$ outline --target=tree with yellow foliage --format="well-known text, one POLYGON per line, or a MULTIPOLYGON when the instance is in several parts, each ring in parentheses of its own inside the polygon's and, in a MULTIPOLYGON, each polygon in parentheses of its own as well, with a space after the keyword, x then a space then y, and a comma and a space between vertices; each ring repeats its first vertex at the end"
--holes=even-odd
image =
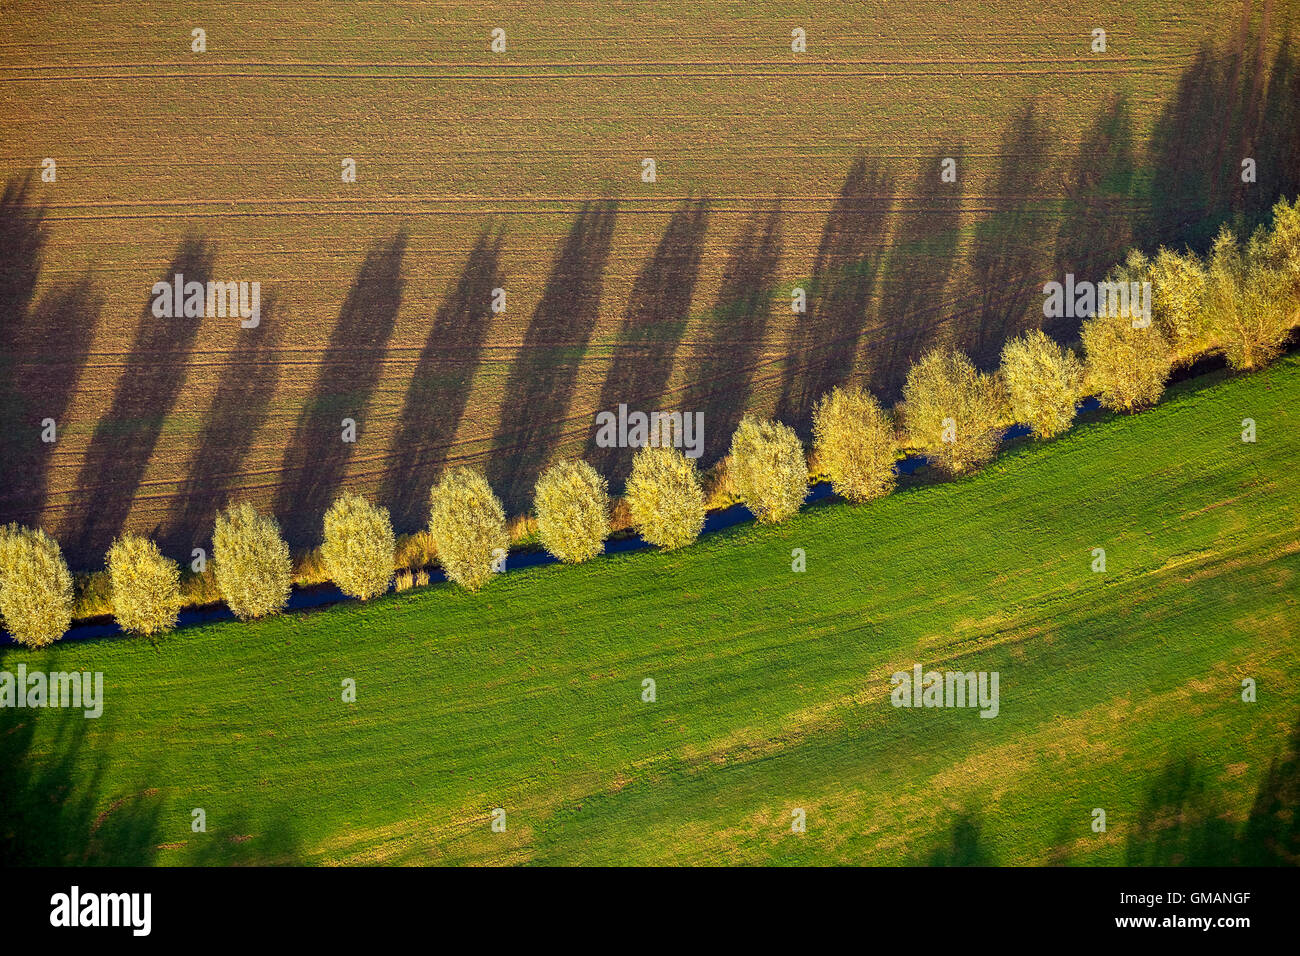
POLYGON ((813 414, 814 449, 820 466, 829 476, 835 493, 851 501, 862 502, 891 494, 898 479, 895 471, 897 444, 893 424, 888 415, 870 393, 858 387, 837 387, 818 401, 813 414))
POLYGON ((1085 354, 1086 387, 1099 394, 1102 405, 1113 410, 1129 412, 1152 405, 1160 399, 1171 369, 1172 355, 1168 341, 1155 322, 1144 323, 1130 315, 1117 312, 1113 314, 1098 314, 1085 321, 1080 332, 1085 354))
POLYGON ((345 493, 336 500, 324 517, 324 539, 321 550, 321 558, 332 581, 347 595, 364 600, 386 593, 393 579, 396 542, 388 510, 374 505, 360 495, 345 493))
POLYGON ((646 445, 634 455, 632 472, 626 484, 625 499, 634 525, 645 540, 667 550, 684 547, 697 539, 705 521, 706 504, 696 464, 675 448, 661 445, 646 445))
POLYGON ((1138 277, 1152 283, 1152 318, 1167 342, 1172 353, 1177 356, 1189 356, 1206 348, 1209 343, 1205 298, 1208 275, 1204 264, 1196 255, 1189 252, 1179 253, 1161 247, 1145 274, 1138 277))
POLYGON ((993 376, 980 373, 963 351, 938 347, 924 356, 909 370, 904 392, 906 426, 912 445, 926 455, 938 468, 951 474, 960 474, 978 467, 993 458, 1000 442, 1006 402, 1002 384, 993 376))
POLYGON ((590 464, 581 460, 566 460, 553 465, 540 476, 535 486, 534 503, 538 524, 538 533, 544 547, 562 562, 575 563, 585 561, 601 552, 610 530, 610 502, 607 482, 590 464))
POLYGON ((0 529, 0 617, 13 638, 20 643, 33 648, 46 646, 61 638, 71 624, 73 603, 73 581, 58 543, 43 531, 11 524, 0 529))
POLYGON ((472 591, 478 591, 493 575, 495 562, 506 554, 509 541, 502 504, 483 477, 469 467, 461 466, 446 471, 430 492, 431 505, 429 527, 440 561, 449 579, 472 591))
POLYGON ((289 548, 281 536, 278 523, 273 517, 259 515, 250 504, 245 503, 226 509, 217 515, 213 537, 213 567, 217 587, 230 609, 241 619, 257 618, 279 612, 287 605, 292 586, 292 565, 289 548))
POLYGON ((163 555, 154 542, 139 535, 128 533, 113 542, 107 555, 114 617, 125 632, 152 635, 171 630, 175 626, 182 603, 180 588, 180 569, 177 562, 163 555))
POLYGON ((744 416, 733 435, 727 472, 738 496, 762 523, 778 523, 797 513, 807 494, 807 463, 802 444, 793 429, 781 423, 744 416))
POLYGON ((1050 438, 1067 430, 1074 418, 1077 402, 1083 390, 1083 368, 1073 351, 1060 346, 1040 330, 1033 330, 1006 343, 1001 356, 1001 370, 1013 416, 1016 421, 1029 425, 1037 438, 1050 438))
POLYGON ((1247 370, 1259 368, 1280 354, 1292 323, 1287 301, 1290 282, 1285 274, 1270 263, 1267 232, 1260 229, 1244 251, 1231 229, 1224 227, 1216 238, 1209 256, 1205 303, 1207 323, 1232 368, 1247 370))

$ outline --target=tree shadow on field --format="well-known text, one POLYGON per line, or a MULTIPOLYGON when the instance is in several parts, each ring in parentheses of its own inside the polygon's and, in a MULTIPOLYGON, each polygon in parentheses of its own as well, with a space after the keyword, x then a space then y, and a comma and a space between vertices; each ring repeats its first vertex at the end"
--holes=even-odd
MULTIPOLYGON (((109 725, 112 704, 109 696, 100 718, 85 718, 83 708, 0 708, 0 866, 144 866, 157 864, 164 837, 163 794, 167 775, 149 767, 140 774, 139 782, 117 797, 105 791, 116 739, 109 725)), ((188 812, 184 819, 186 840, 173 846, 187 853, 185 863, 201 865, 277 864, 293 862, 300 856, 298 835, 286 810, 270 810, 253 821, 243 812, 227 818, 208 807, 208 833, 190 833, 188 812)), ((16 673, 15 656, 27 658, 28 674, 50 671, 54 658, 50 654, 42 661, 23 653, 5 655, 6 669, 16 673)), ((177 820, 167 833, 180 829, 177 820)))
POLYGON ((21 375, 24 361, 31 345, 30 308, 35 294, 47 233, 44 225, 45 209, 33 200, 33 176, 12 176, 6 183, 0 199, 0 424, 3 428, 0 444, 0 521, 6 522, 15 517, 10 511, 22 496, 24 473, 15 466, 12 453, 24 440, 16 404, 22 396, 16 380, 21 375))
POLYGON ((1210 792, 1207 774, 1190 755, 1170 761, 1149 787, 1126 843, 1125 864, 1131 866, 1293 866, 1300 862, 1300 723, 1298 719, 1279 755, 1275 756, 1259 782, 1251 810, 1241 826, 1234 824, 1216 795, 1210 792))
POLYGON ((934 344, 944 316, 944 296, 957 262, 960 233, 960 215, 964 184, 964 148, 960 146, 922 161, 918 168, 911 203, 900 207, 895 239, 891 244, 888 264, 881 280, 880 340, 874 343, 870 385, 881 401, 892 402, 899 399, 908 369, 934 344), (942 182, 943 161, 953 159, 959 172, 955 182, 942 182))
MULTIPOLYGON (((1064 282, 1066 274, 1074 274, 1077 280, 1099 282, 1124 254, 1133 234, 1129 205, 1132 193, 1135 164, 1132 124, 1127 98, 1119 94, 1101 111, 1085 134, 1073 164, 1064 177, 1065 201, 1056 238, 1053 281, 1064 282)), ((1061 317, 1043 320, 1043 331, 1063 342, 1071 342, 1077 337, 1081 323, 1079 318, 1061 317)))
POLYGON ((489 468, 489 480, 509 512, 519 512, 530 502, 536 481, 561 435, 580 367, 598 318, 601 291, 617 213, 614 200, 586 203, 555 255, 548 280, 533 314, 507 380, 489 468))
POLYGON ((227 819, 209 813, 206 823, 208 830, 204 833, 192 834, 186 844, 195 849, 186 860, 187 865, 204 866, 248 866, 293 865, 300 861, 301 853, 300 838, 289 810, 280 807, 257 819, 251 818, 247 813, 239 812, 227 819))
POLYGON ((1273 60, 1263 101, 1263 116, 1255 147, 1258 158, 1258 188, 1247 192, 1247 217, 1255 221, 1263 220, 1275 202, 1282 197, 1294 198, 1300 194, 1300 67, 1293 38, 1288 35, 1283 40, 1273 60))
POLYGON ((267 419, 271 400, 279 383, 280 369, 275 353, 283 332, 274 296, 262 296, 258 327, 238 330, 238 358, 232 357, 209 407, 188 476, 179 491, 161 530, 154 533, 168 552, 189 554, 191 548, 208 546, 217 512, 228 503, 227 498, 258 432, 267 419))
POLYGON ((44 207, 32 203, 32 177, 10 178, 0 201, 0 523, 15 521, 38 525, 48 496, 49 474, 53 456, 104 300, 90 280, 55 281, 33 306, 45 240, 44 207), (56 442, 42 441, 42 421, 49 418, 56 424, 56 442))
POLYGON ((26 314, 33 300, 38 279, 44 247, 48 238, 45 224, 45 208, 34 201, 32 176, 12 176, 6 183, 0 201, 0 364, 7 371, 10 356, 14 354, 16 343, 22 339, 26 314))
POLYGON ((1203 253, 1223 223, 1233 222, 1243 233, 1262 220, 1278 197, 1294 195, 1300 188, 1300 80, 1292 37, 1288 32, 1271 55, 1270 6, 1258 20, 1252 18, 1253 3, 1245 2, 1233 35, 1219 47, 1205 42, 1180 77, 1174 94, 1154 124, 1150 149, 1154 175, 1151 188, 1150 216, 1142 232, 1143 246, 1186 246, 1203 253), (1242 160, 1256 159, 1256 183, 1242 182, 1242 160))
POLYGON ((974 362, 985 371, 997 365, 1004 341, 1031 327, 1038 328, 1041 319, 1041 289, 1041 278, 1048 266, 1045 254, 1054 210, 1044 210, 1040 197, 1048 192, 1050 146, 1050 133, 1035 103, 1029 101, 1016 112, 1003 134, 1000 150, 1001 164, 989 199, 995 210, 976 224, 970 261, 973 281, 979 301, 970 328, 961 335, 974 362))
POLYGON ((983 825, 978 815, 972 811, 965 811, 956 816, 948 833, 934 845, 930 851, 913 861, 912 865, 921 865, 935 867, 968 867, 996 865, 996 860, 990 851, 983 843, 983 825))
POLYGON ((1223 865, 1233 862, 1235 835, 1231 822, 1223 818, 1207 788, 1205 778, 1193 757, 1186 756, 1168 762, 1146 792, 1133 827, 1126 840, 1125 864, 1129 866, 1223 865))
POLYGON ((805 433, 816 401, 835 386, 845 384, 854 369, 858 346, 868 323, 868 305, 884 259, 888 221, 894 202, 895 184, 876 158, 858 157, 854 162, 829 213, 818 248, 810 282, 806 314, 797 317, 787 345, 781 392, 777 407, 777 418, 805 433))
POLYGON ((281 481, 273 508, 291 548, 300 548, 317 542, 323 517, 342 485, 356 444, 366 440, 368 431, 365 414, 378 377, 401 303, 404 286, 403 265, 408 239, 406 231, 372 243, 344 302, 321 363, 310 398, 306 401, 284 456, 281 481), (356 442, 344 442, 344 418, 356 422, 356 442))
POLYGON ((53 458, 92 339, 105 299, 88 278, 75 281, 54 283, 29 312, 10 355, 11 393, 5 398, 0 456, 5 460, 2 467, 13 475, 0 499, 0 513, 5 521, 15 520, 38 526, 47 499, 53 458), (48 418, 56 424, 55 443, 42 441, 42 422, 48 418))
POLYGON ((503 233, 485 229, 472 248, 457 283, 436 314, 408 386, 380 497, 389 506, 395 530, 401 533, 415 530, 427 522, 429 489, 448 456, 467 404, 475 370, 491 319, 492 290, 503 285, 500 262, 503 233))
POLYGON ((727 453, 732 435, 744 412, 752 385, 755 365, 763 347, 771 305, 771 293, 782 248, 780 205, 767 212, 754 212, 731 250, 715 307, 702 317, 702 341, 691 348, 690 363, 692 382, 683 390, 682 413, 703 412, 704 441, 701 465, 707 465, 727 453))
MULTIPOLYGON (((108 732, 91 744, 87 738, 92 723, 109 718, 86 719, 82 709, 66 708, 53 709, 0 707, 0 866, 149 865, 156 859, 161 801, 157 789, 143 788, 114 800, 106 809, 100 810, 112 736, 108 732), (54 725, 53 738, 41 740, 41 752, 35 750, 37 727, 54 725)), ((29 673, 48 670, 47 664, 28 663, 29 673)))
MULTIPOLYGON (((73 529, 63 540, 70 562, 87 568, 102 565, 106 549, 123 529, 134 498, 167 419, 177 401, 186 376, 189 355, 202 320, 198 317, 158 318, 152 313, 152 291, 140 314, 132 345, 117 382, 109 410, 98 420, 82 463, 77 483, 78 515, 69 516, 73 529)), ((203 284, 212 278, 214 247, 196 237, 185 238, 159 281, 171 284, 175 275, 182 274, 186 285, 194 281, 203 284)))
MULTIPOLYGON (((675 355, 688 323, 693 295, 698 276, 708 219, 708 206, 706 200, 688 200, 673 214, 653 254, 646 261, 635 280, 596 410, 616 412, 620 403, 633 410, 658 411, 672 371, 675 355)), ((595 442, 596 430, 592 428, 583 457, 618 490, 630 472, 631 451, 624 449, 598 447, 595 442)))

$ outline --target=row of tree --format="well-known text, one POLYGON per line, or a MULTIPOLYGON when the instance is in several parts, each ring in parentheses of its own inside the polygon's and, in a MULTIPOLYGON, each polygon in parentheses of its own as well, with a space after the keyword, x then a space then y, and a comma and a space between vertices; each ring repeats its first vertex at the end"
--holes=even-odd
MULTIPOLYGON (((1081 328, 1083 359, 1036 329, 1005 343, 997 371, 982 374, 961 350, 933 349, 910 369, 895 421, 870 393, 858 387, 835 387, 813 409, 814 469, 829 476, 836 494, 857 503, 879 498, 895 489, 897 457, 904 446, 920 451, 940 470, 956 476, 991 460, 1009 423, 1025 423, 1039 439, 1051 438, 1070 428, 1080 397, 1096 394, 1107 408, 1129 413, 1157 402, 1174 365, 1219 349, 1234 369, 1255 369, 1279 354, 1291 329, 1300 323, 1300 205, 1278 203, 1271 221, 1243 243, 1225 228, 1205 258, 1161 249, 1154 257, 1135 252, 1107 278, 1112 282, 1151 282, 1151 316, 1109 311, 1091 316, 1081 328)), ((501 567, 510 541, 503 506, 484 477, 466 466, 448 470, 430 490, 429 532, 448 579, 475 592, 501 567)), ((43 531, 11 525, 0 529, 0 615, 12 636, 31 647, 47 645, 64 635, 72 620, 73 580, 57 542, 43 531)), ((242 619, 258 618, 284 610, 291 592, 294 565, 276 520, 244 503, 219 513, 212 536, 215 585, 231 610, 242 619)), ((632 525, 646 541, 665 550, 695 542, 705 522, 707 501, 698 465, 659 435, 636 452, 624 499, 632 525)), ((733 434, 725 471, 733 493, 764 523, 778 523, 796 514, 806 498, 810 468, 804 447, 794 430, 782 422, 745 417, 733 434)), ((564 563, 581 563, 602 552, 612 528, 608 482, 585 460, 563 460, 544 471, 533 490, 538 536, 546 549, 564 563)), ((324 515, 321 559, 327 574, 345 594, 364 601, 386 592, 393 582, 397 543, 388 510, 350 492, 339 497, 324 515)), ((113 543, 106 557, 115 617, 124 630, 149 636, 174 628, 182 603, 180 567, 147 538, 127 533, 113 543)))

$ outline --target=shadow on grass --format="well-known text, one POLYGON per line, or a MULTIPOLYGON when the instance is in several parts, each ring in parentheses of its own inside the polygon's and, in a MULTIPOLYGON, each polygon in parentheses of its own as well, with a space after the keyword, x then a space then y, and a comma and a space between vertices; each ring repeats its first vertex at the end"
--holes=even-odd
MULTIPOLYGON (((159 791, 145 787, 119 797, 103 808, 103 783, 108 764, 100 741, 91 747, 88 740, 93 721, 85 717, 82 709, 48 709, 0 707, 0 865, 52 866, 71 865, 150 865, 157 853, 160 806, 159 791), (36 751, 37 729, 51 726, 52 734, 41 734, 41 751, 36 751)), ((51 654, 40 661, 32 657, 28 665, 29 673, 47 669, 54 662, 51 654)), ((4 656, 5 668, 16 672, 15 654, 4 656)))
MULTIPOLYGON (((1191 754, 1173 758, 1151 779, 1132 824, 1126 826, 1124 865, 1135 867, 1295 866, 1300 863, 1300 717, 1289 736, 1260 779, 1250 811, 1242 823, 1234 822, 1208 773, 1191 754)), ((975 811, 958 813, 948 830, 934 845, 911 860, 912 865, 947 866, 997 866, 996 857, 984 843, 985 826, 975 811)), ((1058 830, 1049 859, 1056 866, 1085 861, 1072 859, 1070 838, 1064 826, 1058 830)))
POLYGON ((981 819, 974 811, 964 811, 955 818, 948 833, 920 858, 912 861, 911 865, 922 865, 936 867, 961 867, 994 866, 997 862, 989 849, 983 843, 983 827, 981 819))
MULTIPOLYGON (((271 864, 295 862, 299 855, 297 833, 286 811, 270 811, 264 819, 252 820, 244 812, 223 820, 209 813, 207 833, 189 835, 182 845, 164 844, 163 792, 168 775, 147 767, 134 785, 110 792, 107 780, 116 738, 110 724, 112 688, 105 690, 104 713, 100 718, 85 718, 83 708, 0 707, 0 866, 148 866, 159 862, 160 849, 175 846, 185 854, 180 862, 202 865, 271 864)), ((4 654, 3 668, 17 675, 19 663, 26 663, 28 676, 55 667, 54 655, 4 654)))
POLYGON ((1242 824, 1234 823, 1211 788, 1212 781, 1193 755, 1172 759, 1155 778, 1145 794, 1141 809, 1126 842, 1125 863, 1130 866, 1294 866, 1300 863, 1300 722, 1298 718, 1280 752, 1273 759, 1260 780, 1250 812, 1242 824))

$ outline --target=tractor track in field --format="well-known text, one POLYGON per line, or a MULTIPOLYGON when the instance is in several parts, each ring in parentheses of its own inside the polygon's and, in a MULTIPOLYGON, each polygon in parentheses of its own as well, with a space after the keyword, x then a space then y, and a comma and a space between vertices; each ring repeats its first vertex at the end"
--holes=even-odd
MULTIPOLYGON (((174 79, 196 82, 218 79, 344 80, 451 81, 465 82, 502 81, 508 82, 523 81, 586 79, 703 79, 726 78, 764 79, 853 78, 884 79, 925 77, 962 78, 998 78, 1028 76, 1060 76, 1061 70, 1045 69, 1024 70, 920 70, 913 72, 876 70, 823 70, 679 71, 665 72, 643 71, 608 72, 508 73, 309 73, 241 71, 219 72, 90 73, 49 76, 0 76, 0 84, 99 82, 114 80, 145 80, 174 79)), ((1168 74, 1178 72, 1178 65, 1145 70, 1125 66, 1082 68, 1070 71, 1074 75, 1124 76, 1142 73, 1168 74)))

